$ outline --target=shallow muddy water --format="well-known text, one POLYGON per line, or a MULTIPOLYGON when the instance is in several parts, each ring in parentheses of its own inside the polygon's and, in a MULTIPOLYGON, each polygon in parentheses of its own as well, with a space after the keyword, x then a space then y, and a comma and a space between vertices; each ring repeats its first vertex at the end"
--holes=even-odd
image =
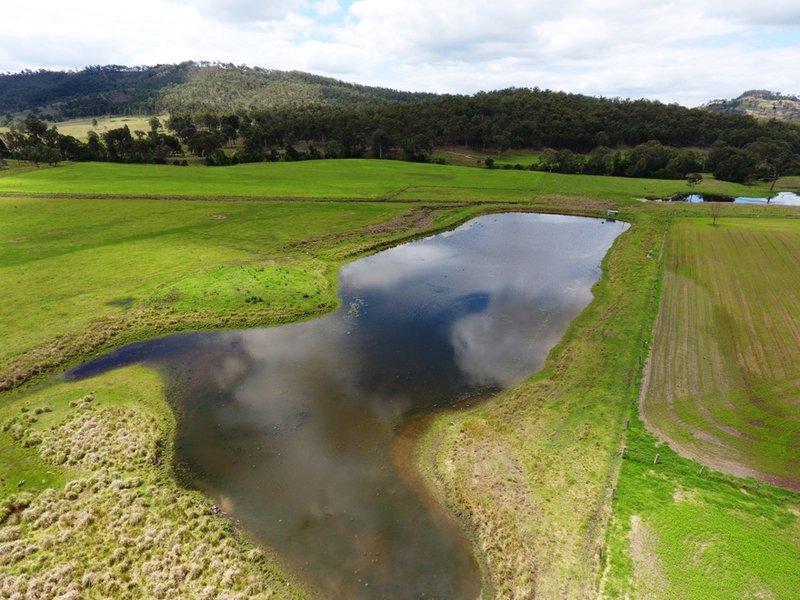
POLYGON ((398 434, 416 415, 491 393, 513 384, 540 368, 550 348, 560 339, 568 323, 591 301, 590 288, 600 275, 599 262, 626 224, 586 218, 528 214, 504 214, 477 218, 451 232, 410 243, 345 266, 341 274, 342 309, 321 319, 274 328, 181 335, 134 344, 76 369, 67 376, 81 378, 134 362, 149 362, 164 372, 179 415, 177 457, 188 484, 204 491, 251 534, 279 554, 292 571, 326 598, 477 598, 481 579, 466 539, 446 513, 408 475, 414 471, 398 434))

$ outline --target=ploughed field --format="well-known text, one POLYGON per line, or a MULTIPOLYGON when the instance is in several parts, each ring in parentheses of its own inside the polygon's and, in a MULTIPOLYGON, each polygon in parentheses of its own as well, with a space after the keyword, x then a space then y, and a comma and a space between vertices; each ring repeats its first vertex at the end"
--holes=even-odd
POLYGON ((706 464, 742 475, 754 475, 777 484, 800 489, 800 274, 800 222, 768 219, 724 220, 716 228, 706 219, 677 220, 669 234, 661 308, 657 321, 643 395, 642 410, 649 425, 674 447, 706 464))

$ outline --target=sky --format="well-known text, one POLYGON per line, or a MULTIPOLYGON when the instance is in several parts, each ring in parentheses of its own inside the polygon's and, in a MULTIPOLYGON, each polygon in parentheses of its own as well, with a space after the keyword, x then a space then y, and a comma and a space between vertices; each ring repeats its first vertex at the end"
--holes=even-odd
POLYGON ((0 37, 0 72, 15 72, 25 69, 79 69, 89 65, 147 65, 206 60, 284 70, 302 70, 351 82, 411 91, 470 93, 513 87, 534 87, 607 97, 646 98, 693 107, 716 98, 732 98, 749 89, 764 89, 800 96, 800 1, 796 0, 540 0, 491 2, 484 0, 199 0, 39 0, 33 4, 0 0, 3 33, 0 37))

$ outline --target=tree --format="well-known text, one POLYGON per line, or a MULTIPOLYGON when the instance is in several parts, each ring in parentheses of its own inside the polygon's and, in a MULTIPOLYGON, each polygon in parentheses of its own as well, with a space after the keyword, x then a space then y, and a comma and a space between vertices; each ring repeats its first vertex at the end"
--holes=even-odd
POLYGON ((197 155, 206 157, 214 155, 218 149, 221 149, 224 141, 221 135, 209 130, 205 130, 197 133, 188 140, 188 146, 191 152, 197 155))
POLYGON ((87 134, 88 160, 104 161, 106 158, 106 150, 102 143, 98 134, 94 131, 89 131, 87 134))
POLYGON ((790 144, 785 141, 768 139, 763 139, 747 145, 746 150, 757 157, 758 163, 756 170, 759 178, 771 182, 770 193, 773 191, 775 184, 781 175, 796 168, 795 157, 790 144))
POLYGON ((7 149, 11 157, 19 161, 25 158, 26 149, 28 145, 28 139, 23 132, 13 129, 4 135, 4 137, 7 149))
POLYGON ((691 189, 691 194, 694 194, 695 186, 700 183, 703 179, 702 174, 696 172, 694 173, 690 173, 686 176, 686 180, 691 189))
POLYGON ((599 146, 590 152, 589 156, 584 165, 583 173, 593 175, 611 175, 614 165, 614 151, 610 148, 603 146, 599 146))
POLYGON ((433 147, 425 134, 416 134, 402 143, 405 159, 411 162, 427 162, 428 156, 433 147))
POLYGON ((377 128, 372 134, 371 144, 372 154, 373 158, 383 159, 392 144, 389 136, 383 128, 377 128))
POLYGON ((682 149, 670 149, 671 156, 667 164, 659 174, 663 177, 671 179, 681 179, 687 177, 689 173, 698 172, 702 169, 702 155, 692 150, 682 149))
POLYGON ((88 149, 86 145, 76 138, 72 136, 59 134, 57 144, 61 157, 66 160, 73 161, 78 161, 87 160, 88 149))
POLYGON ((122 127, 110 130, 103 135, 108 154, 109 160, 113 162, 129 160, 133 150, 133 139, 127 124, 122 127))
POLYGON ((46 122, 32 115, 28 115, 24 121, 24 128, 31 138, 37 141, 41 140, 48 130, 48 126, 46 122))
POLYGON ((41 144, 37 144, 32 146, 28 152, 28 160, 32 161, 38 167, 40 163, 45 163, 51 166, 56 165, 61 159, 61 155, 57 149, 41 144))
POLYGON ((653 177, 663 176, 663 171, 669 162, 671 157, 671 149, 665 146, 656 140, 650 140, 631 149, 629 153, 629 159, 630 165, 626 171, 626 176, 633 177, 653 177))
POLYGON ((711 171, 715 178, 738 183, 746 183, 753 179, 757 164, 757 159, 752 153, 742 149, 724 145, 718 145, 713 148, 709 154, 707 165, 711 171))
POLYGON ((197 128, 190 116, 182 115, 172 115, 167 121, 167 127, 176 133, 177 137, 185 144, 187 144, 189 139, 197 132, 197 128))
POLYGON ((220 131, 226 143, 233 142, 237 137, 241 123, 238 115, 233 114, 224 116, 220 119, 220 131))

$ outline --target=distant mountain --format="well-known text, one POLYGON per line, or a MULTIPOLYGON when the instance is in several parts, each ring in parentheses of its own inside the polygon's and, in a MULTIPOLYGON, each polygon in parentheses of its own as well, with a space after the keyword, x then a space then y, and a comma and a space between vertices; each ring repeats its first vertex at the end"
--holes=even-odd
POLYGON ((712 100, 702 108, 722 113, 747 114, 759 119, 775 119, 783 121, 800 121, 800 97, 789 95, 785 95, 765 90, 748 90, 735 99, 727 100, 712 100))
POLYGON ((26 70, 20 73, 0 74, 0 117, 34 112, 56 120, 71 118, 116 115, 198 112, 229 113, 237 111, 324 104, 353 105, 367 102, 423 98, 429 95, 359 85, 297 71, 290 72, 217 63, 186 62, 181 64, 132 67, 115 65, 87 67, 79 71, 26 70))

